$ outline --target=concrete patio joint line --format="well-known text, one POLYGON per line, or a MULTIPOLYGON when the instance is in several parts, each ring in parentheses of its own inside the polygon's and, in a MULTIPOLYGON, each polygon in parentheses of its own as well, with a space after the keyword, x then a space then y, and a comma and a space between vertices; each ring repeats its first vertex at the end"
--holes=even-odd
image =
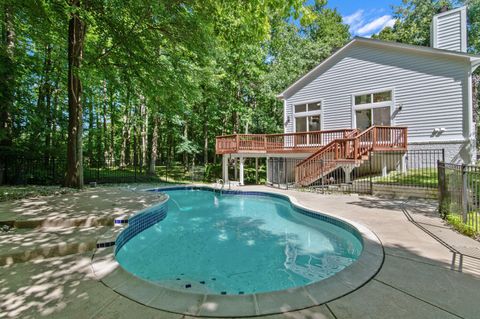
POLYGON ((337 317, 328 304, 327 302, 325 305, 326 307, 332 315, 334 319, 338 319, 337 317))
POLYGON ((448 313, 456 317, 464 319, 462 318, 465 318, 452 312, 439 306, 432 303, 416 296, 403 290, 396 287, 383 281, 376 278, 372 279, 393 289, 409 296, 420 301, 432 306, 440 310, 448 313))

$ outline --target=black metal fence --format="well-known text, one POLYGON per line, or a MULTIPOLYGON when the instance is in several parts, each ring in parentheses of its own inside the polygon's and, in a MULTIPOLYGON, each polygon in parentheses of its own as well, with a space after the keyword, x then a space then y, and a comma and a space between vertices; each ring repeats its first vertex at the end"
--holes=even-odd
MULTIPOLYGON (((187 166, 172 161, 160 162, 156 163, 154 173, 149 172, 147 167, 136 164, 130 165, 120 165, 119 162, 112 162, 98 161, 86 159, 83 163, 84 179, 84 183, 87 184, 91 182, 101 183, 128 183, 151 182, 189 182, 210 181, 220 177, 221 169, 218 164, 208 166, 191 164, 187 166)), ((64 182, 67 163, 66 159, 48 158, 34 158, 23 156, 8 156, 4 158, 4 167, 0 169, 1 178, 2 184, 13 185, 20 185, 24 184, 39 185, 60 185, 64 182)))
POLYGON ((472 234, 480 231, 480 166, 470 165, 461 165, 442 162, 438 162, 438 168, 439 190, 439 205, 441 215, 454 225, 462 227, 461 231, 472 234))
POLYGON ((367 158, 355 164, 337 162, 333 160, 329 161, 325 160, 311 163, 311 168, 307 178, 302 179, 296 176, 297 165, 301 163, 303 159, 285 158, 272 158, 268 159, 267 183, 277 188, 304 188, 317 191, 335 191, 372 194, 377 190, 382 191, 389 189, 393 192, 403 189, 425 189, 434 191, 438 188, 437 161, 444 161, 444 149, 433 149, 432 150, 386 151, 371 152, 367 158))

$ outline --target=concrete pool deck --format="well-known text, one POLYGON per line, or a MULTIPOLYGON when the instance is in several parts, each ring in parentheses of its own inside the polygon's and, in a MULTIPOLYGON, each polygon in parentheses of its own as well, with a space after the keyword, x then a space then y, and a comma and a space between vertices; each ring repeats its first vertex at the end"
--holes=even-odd
MULTIPOLYGON (((384 263, 377 276, 355 291, 328 303, 304 310, 269 316, 265 318, 437 318, 479 318, 480 306, 477 295, 480 288, 480 260, 466 256, 459 257, 463 253, 479 257, 480 243, 456 233, 446 226, 436 213, 435 202, 382 199, 366 196, 344 195, 325 195, 294 191, 285 191, 259 186, 240 189, 276 192, 291 195, 306 207, 348 219, 364 225, 374 232, 383 243, 385 254, 384 263)), ((70 252, 64 256, 30 260, 26 262, 15 262, 0 268, 0 318, 133 318, 184 318, 188 316, 164 312, 144 306, 118 294, 95 278, 91 266, 92 251, 87 249, 79 253, 70 252)), ((108 215, 120 211, 127 214, 152 204, 156 199, 152 196, 122 188, 108 188, 88 189, 89 195, 88 200, 72 200, 73 194, 62 195, 58 198, 35 198, 53 216, 79 216, 74 212, 81 212, 91 217, 108 215), (109 207, 99 203, 107 201, 103 192, 108 192, 108 203, 116 205, 109 207), (57 206, 58 201, 72 202, 68 205, 57 206), (141 205, 135 209, 136 201, 144 201, 141 205)), ((100 238, 108 225, 90 226, 81 225, 70 232, 77 237, 79 232, 89 232, 87 238, 100 238)), ((24 213, 16 203, 0 205, 0 218, 24 213)), ((10 236, 24 237, 21 232, 0 233, 0 241, 7 243, 10 236)), ((65 234, 58 236, 59 240, 72 240, 67 231, 62 230, 65 234)), ((31 235, 25 244, 36 245, 36 235, 31 235)), ((0 254, 6 254, 9 246, 1 244, 0 254)), ((45 233, 41 228, 31 232, 45 233)), ((29 212, 35 214, 35 208, 29 212)))

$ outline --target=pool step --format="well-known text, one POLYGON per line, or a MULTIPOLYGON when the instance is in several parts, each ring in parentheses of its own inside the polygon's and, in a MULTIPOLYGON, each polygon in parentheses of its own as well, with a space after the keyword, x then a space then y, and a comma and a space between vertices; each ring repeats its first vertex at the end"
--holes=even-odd
POLYGON ((96 246, 96 248, 103 248, 113 246, 115 245, 115 241, 118 235, 124 228, 124 227, 118 227, 119 226, 124 226, 126 227, 128 224, 116 224, 115 227, 110 228, 98 238, 96 246))
POLYGON ((28 261, 36 259, 43 259, 52 257, 83 253, 94 250, 97 246, 97 242, 111 227, 102 227, 78 228, 75 227, 58 229, 14 229, 5 233, 0 233, 0 266, 9 265, 28 261))
POLYGON ((124 215, 115 217, 107 216, 89 216, 73 218, 51 217, 53 218, 41 218, 19 219, 15 220, 11 219, 0 220, 0 225, 7 225, 11 227, 25 229, 48 228, 59 228, 82 227, 118 226, 122 226, 128 223, 129 213, 124 215))

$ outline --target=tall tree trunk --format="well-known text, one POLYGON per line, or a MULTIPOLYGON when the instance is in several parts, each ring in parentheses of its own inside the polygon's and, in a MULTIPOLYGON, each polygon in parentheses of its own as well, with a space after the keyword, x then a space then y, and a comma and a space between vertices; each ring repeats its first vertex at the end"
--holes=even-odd
POLYGON ((96 124, 95 128, 96 128, 95 132, 96 142, 95 141, 96 147, 96 152, 95 161, 97 165, 98 166, 101 162, 103 165, 102 157, 103 159, 103 153, 102 146, 103 142, 102 137, 102 133, 100 115, 101 110, 98 102, 93 101, 94 106, 95 110, 96 124))
POLYGON ((52 134, 52 130, 51 130, 53 118, 53 114, 51 102, 52 98, 53 88, 50 78, 52 70, 52 61, 51 57, 52 47, 51 45, 47 45, 46 50, 46 55, 45 78, 45 94, 46 102, 45 100, 46 106, 45 104, 46 110, 46 121, 45 144, 45 152, 44 156, 47 163, 49 162, 51 156, 52 144, 51 146, 52 134))
POLYGON ((138 152, 138 148, 137 144, 138 144, 137 128, 136 123, 133 127, 133 163, 136 169, 137 168, 139 164, 138 157, 139 159, 138 152))
POLYGON ((122 141, 121 147, 120 166, 125 168, 129 161, 129 147, 128 149, 129 139, 130 129, 129 125, 130 103, 130 91, 128 87, 127 89, 127 93, 125 107, 123 116, 122 141))
MULTIPOLYGON (((69 122, 68 127, 67 164, 67 172, 65 182, 65 186, 79 188, 83 187, 82 129, 82 99, 81 101, 82 89, 81 80, 79 76, 79 71, 83 55, 83 48, 86 30, 85 24, 74 9, 70 16, 68 35, 68 78, 67 76, 69 122)), ((70 0, 70 5, 75 9, 81 6, 81 0, 70 0)))
POLYGON ((115 126, 115 114, 114 101, 113 103, 114 98, 113 94, 113 90, 109 90, 111 91, 110 96, 110 134, 109 151, 109 155, 110 161, 112 165, 115 165, 115 150, 114 146, 115 126))
POLYGON ((208 156, 208 143, 209 145, 208 136, 208 127, 206 122, 204 122, 204 155, 203 153, 204 160, 203 158, 204 165, 207 165, 209 161, 208 156))
POLYGON ((141 100, 141 117, 142 121, 141 130, 141 166, 142 168, 147 165, 147 149, 148 143, 147 145, 148 123, 148 112, 145 99, 142 95, 141 100))
POLYGON ((135 167, 138 167, 139 165, 138 144, 138 125, 139 107, 136 105, 134 109, 133 122, 133 163, 135 167))
POLYGON ((38 121, 34 122, 33 133, 31 136, 31 144, 36 148, 38 144, 38 141, 44 139, 44 148, 43 150, 45 165, 48 165, 50 154, 50 147, 51 107, 51 91, 50 77, 52 61, 51 60, 51 45, 45 45, 45 52, 43 72, 40 78, 38 89, 37 109, 36 110, 38 121))
MULTIPOLYGON (((15 45, 15 36, 13 20, 13 6, 9 3, 4 3, 4 9, 3 23, 4 25, 2 35, 2 42, 0 46, 0 104, 0 153, 6 154, 6 151, 10 149, 12 145, 12 112, 14 101, 15 77, 14 51, 15 45)), ((4 156, 0 156, 0 185, 4 183, 5 175, 5 168, 7 159, 4 156)))
POLYGON ((88 155, 90 166, 92 162, 94 157, 93 153, 94 145, 93 141, 94 135, 94 121, 93 104, 93 100, 89 98, 88 107, 88 116, 89 120, 88 127, 88 155))
POLYGON ((207 109, 207 105, 205 102, 204 107, 204 115, 203 128, 204 146, 204 150, 203 154, 204 160, 203 158, 204 165, 207 165, 208 163, 208 128, 207 109))
MULTIPOLYGON (((183 163, 185 171, 189 170, 188 169, 189 159, 188 153, 184 151, 183 154, 183 163)), ((183 137, 184 141, 188 141, 188 123, 186 119, 184 123, 183 137)))
POLYGON ((102 92, 103 100, 102 106, 103 104, 103 113, 102 111, 103 117, 103 128, 102 132, 103 140, 103 149, 104 153, 103 158, 104 158, 104 162, 109 163, 108 144, 107 120, 107 105, 108 101, 107 96, 107 85, 106 80, 103 80, 103 88, 102 92))
POLYGON ((60 124, 59 123, 59 115, 58 117, 59 109, 59 97, 60 91, 59 89, 60 77, 58 73, 52 87, 53 102, 52 107, 51 128, 50 128, 52 143, 51 141, 52 147, 52 149, 58 149, 59 145, 59 141, 60 139, 57 134, 57 128, 60 124))
POLYGON ((153 117, 153 130, 152 135, 151 148, 150 163, 148 173, 152 175, 156 175, 155 166, 157 158, 158 146, 158 129, 160 120, 159 119, 158 115, 155 114, 153 117))

